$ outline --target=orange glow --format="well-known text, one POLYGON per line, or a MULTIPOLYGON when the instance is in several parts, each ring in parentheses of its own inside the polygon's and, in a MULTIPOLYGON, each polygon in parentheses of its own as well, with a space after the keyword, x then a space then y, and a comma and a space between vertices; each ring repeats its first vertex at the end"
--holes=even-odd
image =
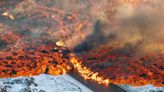
MULTIPOLYGON (((93 44, 93 48, 95 45, 96 50, 87 51, 83 53, 83 52, 77 57, 75 53, 72 50, 74 46, 78 44, 84 40, 90 39, 90 34, 94 37, 94 33, 91 33, 95 26, 96 29, 96 20, 100 21, 100 27, 101 25, 101 19, 109 18, 106 20, 102 20, 102 31, 102 35, 106 33, 106 22, 109 21, 111 25, 112 30, 115 30, 114 26, 118 23, 115 15, 117 13, 118 7, 125 3, 131 4, 135 8, 143 6, 150 1, 156 1, 154 0, 108 0, 107 7, 102 8, 106 15, 102 18, 95 12, 99 12, 99 8, 97 11, 97 4, 94 5, 95 0, 83 0, 88 2, 86 6, 95 6, 92 12, 88 9, 82 5, 81 8, 74 9, 70 10, 71 8, 64 10, 65 5, 61 6, 55 5, 56 0, 52 0, 53 4, 48 0, 24 0, 16 4, 14 8, 1 9, 0 12, 4 12, 1 15, 7 18, 2 18, 5 22, 0 22, 0 78, 4 78, 22 76, 30 76, 37 75, 43 73, 54 75, 60 75, 69 72, 73 69, 77 71, 85 80, 92 80, 100 84, 107 86, 111 83, 118 84, 127 84, 137 86, 142 86, 148 84, 152 84, 156 86, 164 86, 164 48, 163 44, 151 44, 153 45, 146 48, 150 49, 155 45, 156 45, 162 50, 157 53, 153 53, 144 55, 137 56, 133 55, 135 53, 122 54, 124 50, 119 52, 120 48, 115 43, 107 47, 104 43, 102 47, 96 44, 96 39, 91 40, 93 44), (9 21, 5 19, 8 18, 15 21, 9 21), (47 5, 52 4, 51 7, 47 5), (95 13, 92 15, 93 11, 95 13), (92 2, 92 4, 88 3, 92 2)), ((22 0, 9 0, 12 6, 14 2, 20 1, 22 0)), ((0 1, 0 5, 4 6, 11 6, 6 4, 0 1)), ((128 11, 125 6, 125 10, 131 15, 133 9, 128 11)), ((102 36, 96 33, 101 41, 102 36)), ((131 52, 125 49, 125 52, 131 52)), ((76 0, 77 2, 81 0, 76 0)), ((143 50, 148 51, 147 49, 143 50)))
POLYGON ((0 66, 0 77, 3 78, 11 77, 22 76, 28 76, 37 75, 41 73, 45 73, 55 75, 59 75, 67 73, 71 68, 68 64, 68 60, 64 58, 62 58, 62 55, 55 49, 53 49, 53 46, 47 46, 41 45, 43 46, 38 46, 40 47, 36 49, 34 48, 25 48, 17 50, 11 48, 11 50, 10 51, 0 52, 0 57, 1 61, 0 66))
POLYGON ((57 44, 55 45, 60 46, 64 46, 64 42, 63 41, 59 41, 55 43, 57 44))
POLYGON ((16 19, 15 18, 14 16, 7 11, 3 13, 2 12, 2 16, 4 16, 10 18, 12 20, 16 19))
POLYGON ((99 75, 98 72, 94 72, 87 67, 83 65, 81 61, 78 61, 80 60, 74 57, 72 58, 71 58, 70 62, 72 63, 75 69, 77 69, 77 70, 82 77, 87 80, 93 80, 99 83, 100 84, 107 85, 105 86, 109 85, 110 82, 109 79, 107 79, 99 75))

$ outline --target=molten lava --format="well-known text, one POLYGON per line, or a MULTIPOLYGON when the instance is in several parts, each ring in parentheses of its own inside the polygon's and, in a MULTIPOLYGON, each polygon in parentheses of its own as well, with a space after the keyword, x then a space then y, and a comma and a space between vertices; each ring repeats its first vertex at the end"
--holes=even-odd
POLYGON ((92 80, 98 82, 100 84, 107 85, 105 86, 109 85, 110 81, 109 79, 105 79, 102 75, 101 77, 98 72, 95 72, 90 69, 83 64, 82 65, 82 60, 81 62, 78 58, 72 57, 70 61, 73 65, 74 68, 77 69, 78 73, 86 80, 92 80))
POLYGON ((98 83, 106 85, 110 83, 119 84, 128 84, 136 86, 140 86, 148 84, 152 84, 156 86, 163 86, 164 84, 164 65, 163 58, 164 58, 163 54, 151 54, 146 56, 138 57, 133 56, 126 54, 128 55, 123 54, 109 53, 115 50, 112 48, 106 48, 106 50, 103 46, 103 48, 99 48, 99 50, 96 50, 82 56, 80 59, 76 58, 72 58, 71 62, 74 64, 75 69, 86 79, 97 81, 98 83))
MULTIPOLYGON (((5 1, 0 1, 0 12, 2 13, 0 17, 0 37, 0 78, 4 78, 22 76, 28 76, 37 75, 43 73, 57 75, 63 74, 69 72, 73 69, 77 70, 80 75, 86 80, 91 80, 95 81, 100 84, 107 85, 111 83, 120 84, 128 84, 136 86, 140 86, 148 84, 152 84, 156 86, 164 86, 164 51, 138 56, 135 55, 127 49, 124 51, 120 51, 117 44, 113 44, 109 46, 103 47, 95 45, 97 40, 95 36, 98 36, 99 44, 102 42, 103 37, 101 36, 101 32, 95 33, 93 38, 89 44, 93 42, 93 47, 97 46, 96 49, 92 49, 88 51, 81 52, 80 55, 74 52, 71 47, 75 47, 79 43, 87 39, 88 34, 93 32, 88 31, 95 23, 95 19, 100 20, 96 16, 94 8, 91 13, 86 11, 89 8, 83 8, 86 6, 82 6, 76 9, 74 5, 71 9, 63 9, 59 4, 58 8, 54 7, 56 3, 55 3, 50 0, 9 0, 9 2, 5 1), (129 52, 127 53, 121 53, 123 52, 129 52), (94 16, 92 16, 93 12, 94 16), (14 7, 7 7, 12 6, 14 7)), ((146 4, 148 0, 143 0, 143 4, 140 0, 108 0, 109 6, 107 14, 112 25, 110 26, 114 26, 118 23, 114 18, 113 14, 115 14, 118 6, 126 1, 136 7, 146 4)), ((85 0, 84 0, 86 5, 91 6, 93 5, 97 9, 97 4, 94 4, 94 0, 85 0)), ((71 2, 77 4, 78 0, 72 0, 71 2)), ((96 32, 99 27, 95 24, 96 32)), ((131 8, 128 12, 130 17, 131 13, 131 8)), ((101 0, 95 0, 96 2, 101 0)), ((161 44, 160 47, 164 47, 161 44)), ((67 0, 64 2, 68 2, 67 0)), ((110 39, 112 39, 113 35, 110 39)))
POLYGON ((55 75, 58 75, 63 74, 69 71, 71 68, 68 63, 68 60, 65 55, 64 57, 62 53, 63 52, 59 52, 59 49, 54 49, 54 46, 49 46, 41 45, 36 48, 31 46, 30 47, 26 47, 22 49, 8 48, 4 51, 1 51, 0 56, 0 62, 1 60, 0 67, 0 77, 3 78, 21 76, 28 76, 37 75, 43 73, 55 75))

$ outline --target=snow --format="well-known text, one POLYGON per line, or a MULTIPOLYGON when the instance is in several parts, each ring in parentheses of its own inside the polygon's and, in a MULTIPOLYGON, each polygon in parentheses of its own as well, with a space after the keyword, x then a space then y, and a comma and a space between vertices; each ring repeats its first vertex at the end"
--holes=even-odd
POLYGON ((0 79, 0 92, 92 92, 91 90, 67 74, 59 76, 55 76, 43 74, 41 74, 41 75, 29 77, 20 77, 14 78, 0 79))
POLYGON ((138 87, 134 87, 129 85, 119 85, 120 87, 124 89, 128 92, 164 92, 164 87, 156 87, 152 85, 147 85, 138 87))
MULTIPOLYGON (((27 77, 22 77, 12 78, 0 79, 0 92, 94 92, 88 88, 84 85, 76 80, 74 78, 67 74, 62 75, 58 76, 54 76, 45 74, 41 74, 37 76, 27 77)), ((128 92, 164 92, 164 87, 157 87, 159 88, 152 86, 154 85, 148 85, 139 87, 135 87, 128 85, 117 85, 124 89, 128 92)))

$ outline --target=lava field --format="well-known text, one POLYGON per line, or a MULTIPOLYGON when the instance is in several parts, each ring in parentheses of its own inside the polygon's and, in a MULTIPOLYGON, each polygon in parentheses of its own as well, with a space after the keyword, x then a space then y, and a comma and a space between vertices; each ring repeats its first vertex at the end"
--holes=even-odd
POLYGON ((59 75, 70 72, 74 69, 86 80, 93 80, 100 84, 107 85, 111 83, 116 84, 127 84, 135 86, 140 86, 148 84, 152 84, 155 86, 164 86, 164 40, 162 36, 164 35, 163 29, 164 23, 162 18, 164 17, 164 7, 160 4, 164 1, 160 0, 155 1, 151 0, 102 0, 102 3, 98 0, 74 0, 70 1, 64 0, 0 0, 0 78, 6 78, 22 76, 28 76, 37 75, 44 73, 54 75, 59 75), (138 13, 134 13, 135 9, 138 13))

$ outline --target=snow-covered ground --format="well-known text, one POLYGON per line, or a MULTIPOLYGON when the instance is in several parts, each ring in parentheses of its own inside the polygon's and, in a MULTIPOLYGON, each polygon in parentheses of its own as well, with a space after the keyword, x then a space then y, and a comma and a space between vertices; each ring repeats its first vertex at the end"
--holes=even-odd
MULTIPOLYGON (((45 74, 41 74, 41 75, 30 77, 22 77, 12 78, 0 79, 0 92, 94 92, 88 88, 84 85, 79 82, 72 77, 66 74, 65 75, 55 76, 45 74)), ((120 87, 124 89, 128 92, 164 92, 164 87, 162 87, 158 88, 151 85, 148 85, 140 87, 135 87, 127 85, 119 85, 120 87)))
POLYGON ((28 77, 22 77, 14 78, 0 79, 0 92, 92 92, 91 90, 67 74, 59 76, 54 76, 43 74, 42 74, 38 76, 28 77))
POLYGON ((164 92, 164 87, 155 87, 152 85, 148 85, 139 87, 135 87, 128 85, 119 85, 120 87, 124 89, 128 92, 164 92))

